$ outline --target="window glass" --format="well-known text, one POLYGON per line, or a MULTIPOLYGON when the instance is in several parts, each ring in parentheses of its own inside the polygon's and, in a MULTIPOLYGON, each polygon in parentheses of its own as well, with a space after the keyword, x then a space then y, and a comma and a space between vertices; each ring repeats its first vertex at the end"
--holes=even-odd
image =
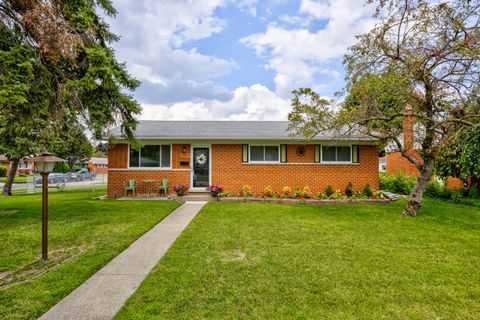
POLYGON ((139 151, 134 149, 130 147, 130 162, 129 166, 132 167, 139 167, 139 151))
POLYGON ((143 167, 159 167, 160 165, 160 146, 158 145, 147 145, 142 148, 140 154, 141 157, 140 162, 140 166, 143 167))
POLYGON ((322 161, 336 161, 336 147, 329 147, 323 146, 322 149, 322 161))
POLYGON ((170 167, 170 145, 162 145, 162 155, 161 166, 164 167, 170 167))
POLYGON ((279 159, 279 153, 278 146, 265 146, 265 161, 278 161, 279 159))
POLYGON ((349 162, 351 158, 349 157, 351 156, 350 147, 346 146, 338 146, 337 149, 337 161, 342 161, 349 162))
POLYGON ((251 146, 250 149, 250 160, 253 161, 264 161, 264 147, 262 146, 251 146))

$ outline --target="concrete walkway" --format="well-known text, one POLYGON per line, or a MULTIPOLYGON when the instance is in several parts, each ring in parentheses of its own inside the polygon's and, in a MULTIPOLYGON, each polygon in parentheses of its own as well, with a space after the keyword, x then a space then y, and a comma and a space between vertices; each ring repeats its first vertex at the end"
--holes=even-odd
POLYGON ((147 275, 165 254, 176 239, 197 214, 206 202, 186 202, 153 228, 137 240, 128 248, 116 257, 109 263, 42 316, 38 319, 73 319, 77 320, 86 319, 112 319, 121 308, 125 302, 136 290, 147 275))

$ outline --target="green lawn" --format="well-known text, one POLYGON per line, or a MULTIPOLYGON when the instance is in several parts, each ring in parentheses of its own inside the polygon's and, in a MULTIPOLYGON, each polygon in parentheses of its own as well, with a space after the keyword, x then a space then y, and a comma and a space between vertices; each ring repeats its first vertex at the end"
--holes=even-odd
POLYGON ((0 197, 0 286, 23 280, 29 281, 0 288, 0 319, 35 319, 77 287, 140 236, 161 220, 178 206, 177 202, 91 200, 93 196, 105 194, 105 190, 93 191, 85 190, 51 192, 49 199, 49 247, 51 263, 48 270, 39 260, 41 249, 41 195, 20 195, 9 197, 0 197), (17 273, 8 275, 12 270, 17 273))
POLYGON ((238 203, 209 203, 198 215, 119 313, 116 319, 200 319, 215 318, 293 319, 478 319, 480 314, 480 211, 478 207, 456 205, 428 199, 419 217, 405 218, 400 215, 405 203, 401 201, 385 205, 335 205, 321 206, 238 203))
MULTIPOLYGON (((28 178, 27 176, 15 176, 14 181, 14 183, 26 183, 28 178)), ((7 179, 7 177, 0 177, 0 183, 6 183, 7 179)))

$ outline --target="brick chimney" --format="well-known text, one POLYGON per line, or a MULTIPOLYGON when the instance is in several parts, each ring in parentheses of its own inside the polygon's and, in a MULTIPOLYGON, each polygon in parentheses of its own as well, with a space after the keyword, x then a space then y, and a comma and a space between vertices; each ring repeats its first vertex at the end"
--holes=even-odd
MULTIPOLYGON (((404 117, 403 122, 403 141, 404 147, 406 151, 411 151, 413 148, 414 137, 413 134, 413 128, 415 120, 415 119, 416 118, 407 116, 408 117, 404 117)), ((408 106, 404 109, 406 113, 412 113, 412 108, 408 106)))

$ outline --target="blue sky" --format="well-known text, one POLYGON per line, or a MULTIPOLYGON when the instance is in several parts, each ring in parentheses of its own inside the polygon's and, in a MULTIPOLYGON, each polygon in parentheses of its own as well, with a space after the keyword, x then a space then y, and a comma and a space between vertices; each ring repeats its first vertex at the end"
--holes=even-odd
POLYGON ((118 59, 126 62, 129 72, 143 83, 135 93, 135 97, 143 106, 142 119, 177 119, 285 120, 290 108, 291 90, 303 86, 311 87, 324 97, 330 97, 343 86, 343 67, 341 61, 348 47, 354 43, 356 34, 368 31, 373 25, 372 8, 364 5, 364 0, 300 0, 296 1, 276 0, 265 1, 255 0, 146 0, 142 1, 114 0, 114 4, 119 13, 115 19, 108 19, 113 31, 122 37, 114 46, 118 59))

